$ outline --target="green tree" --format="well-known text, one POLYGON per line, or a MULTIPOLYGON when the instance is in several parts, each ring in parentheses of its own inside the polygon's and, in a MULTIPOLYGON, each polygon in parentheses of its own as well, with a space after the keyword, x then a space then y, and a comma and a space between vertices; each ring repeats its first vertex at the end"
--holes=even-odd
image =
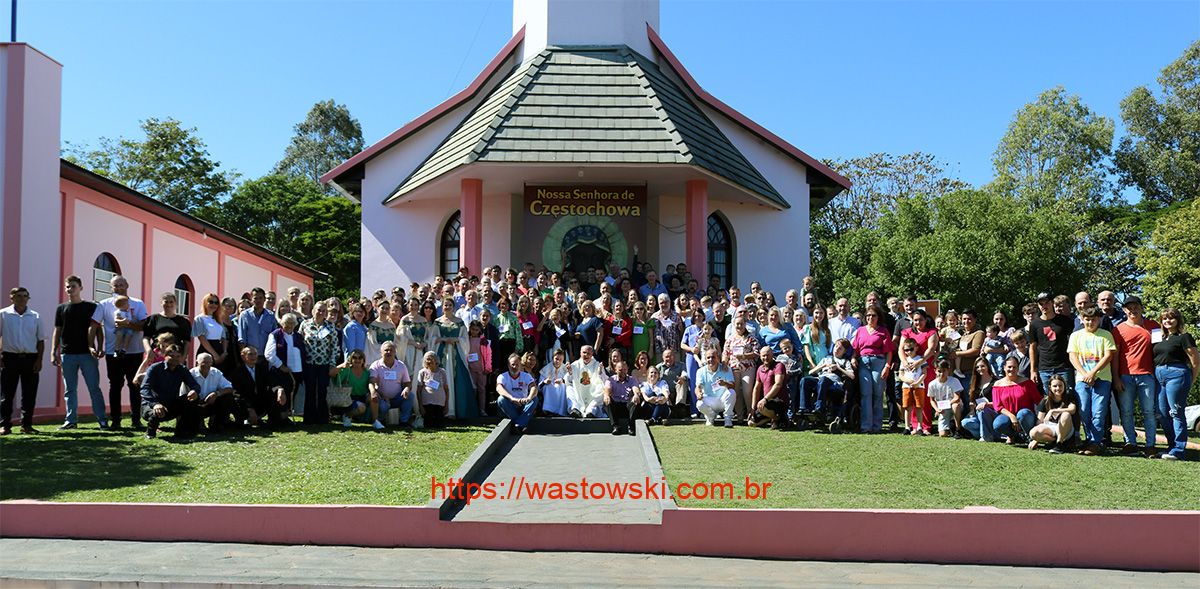
MULTIPOLYGON (((306 178, 317 184, 321 176, 364 149, 361 125, 350 113, 346 106, 337 104, 332 100, 326 100, 315 104, 302 122, 295 125, 293 138, 285 151, 284 157, 276 165, 272 173, 289 176, 306 178)), ((330 194, 333 189, 326 186, 325 191, 330 194)))
POLYGON ((1114 131, 1112 120, 1094 113, 1075 95, 1068 96, 1064 88, 1056 87, 1042 93, 1035 102, 1026 105, 1017 111, 993 157, 996 176, 992 187, 1000 192, 1020 198, 1033 210, 1061 203, 1078 212, 1109 195, 1106 163, 1111 154, 1114 131))
POLYGON ((863 230, 875 229, 883 215, 894 210, 899 200, 910 198, 932 198, 969 187, 966 183, 949 176, 946 165, 928 153, 915 152, 899 155, 876 153, 858 158, 831 160, 825 162, 853 183, 851 189, 844 191, 811 215, 810 234, 813 273, 818 292, 825 301, 833 295, 833 275, 853 272, 854 268, 831 268, 829 262, 850 263, 846 256, 847 251, 860 251, 864 246, 863 230))
POLYGON ((1197 239, 1197 233, 1200 228, 1200 199, 1193 200, 1175 208, 1160 217, 1147 245, 1138 251, 1138 264, 1146 274, 1142 284, 1148 306, 1155 309, 1171 306, 1179 309, 1186 322, 1193 324, 1200 320, 1200 243, 1197 239))
POLYGON ((1146 217, 1153 217, 1155 213, 1146 213, 1140 206, 1122 202, 1106 205, 1094 205, 1079 215, 1080 225, 1075 231, 1082 233, 1076 258, 1085 261, 1086 277, 1084 287, 1091 292, 1110 290, 1120 293, 1130 293, 1136 291, 1141 273, 1136 263, 1137 249, 1146 241, 1153 226, 1153 220, 1147 228, 1146 217))
POLYGON ((220 164, 212 159, 196 128, 184 128, 179 121, 171 118, 164 119, 150 118, 141 122, 144 140, 121 138, 116 140, 101 138, 96 149, 68 144, 64 150, 66 159, 181 210, 190 212, 202 204, 214 202, 230 192, 238 177, 237 172, 220 170, 220 164))
POLYGON ((832 248, 828 268, 833 274, 833 290, 839 294, 860 302, 871 288, 894 295, 909 294, 941 300, 946 307, 976 307, 982 314, 998 307, 1011 314, 1040 291, 1073 292, 1082 285, 1084 272, 1073 256, 1075 245, 1070 214, 1055 210, 1031 212, 1022 201, 1006 195, 977 190, 964 190, 928 199, 910 198, 899 200, 895 209, 881 217, 878 230, 854 230, 832 248))
POLYGON ((252 241, 314 268, 324 274, 317 276, 315 286, 317 297, 336 296, 343 298, 359 295, 360 226, 361 210, 359 205, 344 198, 325 195, 316 183, 304 178, 271 175, 242 183, 227 201, 209 204, 196 210, 197 215, 221 227, 233 228, 252 241))
POLYGON ((1121 116, 1129 133, 1120 140, 1115 156, 1115 169, 1122 187, 1138 187, 1144 200, 1156 208, 1200 195, 1200 40, 1189 46, 1179 58, 1163 69, 1157 80, 1163 93, 1160 101, 1145 87, 1137 87, 1121 101, 1121 116))

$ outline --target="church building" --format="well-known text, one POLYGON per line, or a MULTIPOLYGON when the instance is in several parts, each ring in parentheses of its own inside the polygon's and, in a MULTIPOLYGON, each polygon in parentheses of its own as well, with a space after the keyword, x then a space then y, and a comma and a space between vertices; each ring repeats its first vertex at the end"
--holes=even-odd
POLYGON ((454 274, 464 265, 473 275, 489 265, 518 266, 527 261, 556 271, 615 263, 628 268, 635 252, 661 270, 666 264, 685 262, 698 281, 715 274, 723 286, 758 280, 770 291, 796 286, 809 271, 809 213, 851 185, 847 179, 702 89, 659 35, 659 0, 514 0, 513 37, 467 88, 335 168, 321 179, 362 203, 362 292, 454 274))

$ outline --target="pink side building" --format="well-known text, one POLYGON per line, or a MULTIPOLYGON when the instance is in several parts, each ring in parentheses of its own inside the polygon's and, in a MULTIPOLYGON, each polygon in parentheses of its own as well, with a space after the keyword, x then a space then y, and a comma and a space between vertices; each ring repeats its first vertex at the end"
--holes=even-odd
MULTIPOLYGON (((144 300, 151 313, 159 312, 160 295, 171 290, 180 299, 179 313, 194 315, 194 298, 208 292, 237 296, 257 286, 281 292, 292 286, 312 290, 315 270, 60 158, 60 126, 63 65, 25 43, 0 43, 0 288, 0 306, 8 306, 8 291, 19 284, 31 290, 30 307, 40 314, 47 337, 52 333, 55 307, 66 300, 62 282, 71 274, 83 278, 85 299, 100 300, 110 295, 108 281, 116 273, 130 280, 130 295, 144 300)), ((47 341, 35 413, 42 419, 61 417, 65 412, 60 369, 50 364, 51 343, 47 341)), ((79 394, 80 413, 90 413, 89 394, 79 394)), ((106 389, 107 377, 101 361, 101 384, 106 389)))

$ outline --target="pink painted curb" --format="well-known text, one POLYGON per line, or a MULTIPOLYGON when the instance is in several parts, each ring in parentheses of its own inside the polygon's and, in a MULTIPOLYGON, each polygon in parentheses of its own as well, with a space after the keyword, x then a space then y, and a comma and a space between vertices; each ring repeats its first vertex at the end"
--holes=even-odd
POLYGON ((435 507, 319 505, 264 505, 61 503, 22 500, 0 502, 0 537, 14 537, 217 542, 493 549, 499 550, 623 552, 780 559, 1086 567, 1134 570, 1200 572, 1200 511, 1029 511, 973 507, 959 510, 678 509, 664 511, 661 524, 533 524, 441 521, 435 507))

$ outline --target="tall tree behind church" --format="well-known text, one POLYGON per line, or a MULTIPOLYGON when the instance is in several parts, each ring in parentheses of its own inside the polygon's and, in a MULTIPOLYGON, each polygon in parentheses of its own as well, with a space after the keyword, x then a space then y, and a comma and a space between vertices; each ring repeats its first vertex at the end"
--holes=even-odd
MULTIPOLYGON (((336 104, 332 99, 315 103, 303 121, 294 126, 294 134, 281 160, 276 165, 272 173, 286 176, 307 178, 317 185, 322 175, 364 149, 361 125, 350 113, 345 105, 336 104)), ((333 188, 328 185, 324 187, 326 194, 333 194, 333 188)))
MULTIPOLYGON (((337 194, 331 185, 320 186, 319 177, 364 149, 361 125, 350 113, 347 107, 330 100, 315 103, 303 121, 294 126, 294 134, 281 159, 276 165, 273 173, 312 186, 300 191, 308 194, 295 202, 289 213, 309 215, 324 211, 329 214, 316 217, 327 219, 327 223, 304 223, 305 227, 295 240, 295 248, 305 254, 299 259, 328 274, 318 279, 318 288, 325 286, 329 292, 318 292, 317 296, 334 295, 341 297, 357 296, 361 273, 360 264, 361 205, 337 194), (324 198, 316 197, 312 192, 324 194, 324 198)), ((267 184, 274 187, 273 192, 279 192, 280 185, 267 184)), ((291 191, 297 191, 294 181, 291 191)))

